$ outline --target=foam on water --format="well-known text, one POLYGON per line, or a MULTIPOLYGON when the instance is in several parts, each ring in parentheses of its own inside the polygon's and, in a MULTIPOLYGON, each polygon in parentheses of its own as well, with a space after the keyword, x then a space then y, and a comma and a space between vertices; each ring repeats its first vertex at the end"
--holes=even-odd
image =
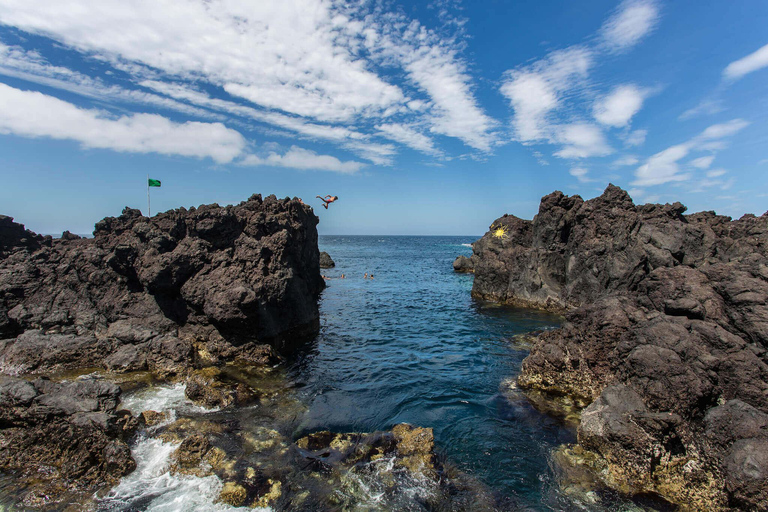
POLYGON ((168 386, 164 385, 154 386, 142 389, 128 395, 122 397, 121 407, 130 411, 133 415, 137 415, 144 411, 150 410, 158 412, 167 412, 173 417, 178 413, 199 413, 212 412, 219 409, 208 409, 194 404, 186 398, 185 393, 186 386, 182 383, 168 386))
POLYGON ((190 510, 205 512, 214 512, 256 510, 271 510, 269 509, 252 509, 244 507, 234 507, 221 503, 215 503, 223 484, 217 476, 199 477, 180 475, 171 475, 169 471, 171 453, 180 445, 142 436, 133 448, 132 453, 137 463, 137 467, 135 471, 121 480, 120 484, 111 490, 107 496, 99 503, 98 509, 113 511, 144 510, 151 512, 172 512, 190 510))
MULTIPOLYGON (((120 511, 141 510, 152 512, 171 512, 189 510, 208 512, 247 510, 254 509, 239 507, 234 507, 221 503, 215 503, 223 485, 217 476, 199 477, 183 475, 170 475, 170 455, 178 448, 179 444, 165 442, 159 439, 140 435, 132 447, 132 454, 137 464, 136 470, 127 476, 98 503, 98 510, 120 511)), ((143 389, 123 397, 121 406, 136 414, 149 410, 168 413, 172 422, 180 413, 197 414, 214 411, 193 404, 184 396, 185 387, 182 383, 171 386, 155 386, 143 389)))

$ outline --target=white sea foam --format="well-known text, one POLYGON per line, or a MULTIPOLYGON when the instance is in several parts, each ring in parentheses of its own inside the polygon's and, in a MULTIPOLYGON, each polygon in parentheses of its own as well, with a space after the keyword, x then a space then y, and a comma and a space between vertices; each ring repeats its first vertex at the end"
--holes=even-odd
MULTIPOLYGON (((216 503, 223 484, 219 478, 213 475, 203 478, 185 475, 171 475, 169 471, 171 454, 180 445, 141 435, 132 448, 132 454, 137 464, 136 470, 127 476, 99 502, 98 509, 113 511, 143 510, 151 512, 201 511, 206 512, 242 511, 254 509, 239 507, 234 507, 221 503, 216 503)), ((211 410, 192 404, 184 395, 185 387, 182 383, 171 386, 155 386, 140 390, 123 398, 122 406, 135 414, 148 410, 168 413, 172 421, 179 412, 194 413, 210 412, 211 410)))
POLYGON ((185 395, 185 385, 182 383, 170 386, 155 386, 142 389, 128 395, 122 398, 121 407, 130 411, 132 414, 137 415, 144 411, 151 410, 159 412, 167 412, 174 416, 176 412, 197 413, 211 412, 217 409, 209 409, 193 404, 185 395))
POLYGON ((465 247, 472 247, 472 244, 466 243, 462 243, 461 245, 465 247))
MULTIPOLYGON (((141 437, 131 451, 138 465, 135 471, 121 480, 99 504, 99 510, 145 510, 149 512, 166 512, 187 511, 216 512, 255 510, 245 507, 234 507, 221 503, 215 503, 223 485, 220 479, 215 476, 197 477, 182 475, 173 476, 169 472, 170 456, 179 445, 153 438, 141 437)), ((267 511, 272 509, 255 509, 267 511)))

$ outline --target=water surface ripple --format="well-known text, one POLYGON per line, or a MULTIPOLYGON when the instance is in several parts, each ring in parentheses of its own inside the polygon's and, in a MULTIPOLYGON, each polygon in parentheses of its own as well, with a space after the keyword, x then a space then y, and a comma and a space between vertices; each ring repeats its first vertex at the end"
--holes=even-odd
POLYGON ((300 385, 309 409, 296 435, 327 428, 336 431, 369 431, 387 429, 400 422, 433 428, 439 449, 454 464, 518 504, 540 510, 563 507, 555 492, 548 454, 554 446, 575 440, 574 433, 556 420, 535 411, 519 392, 510 389, 508 382, 517 375, 526 352, 510 339, 516 334, 558 326, 561 318, 541 312, 504 307, 474 300, 470 296, 473 276, 453 273, 451 263, 458 254, 471 255, 468 245, 477 237, 416 237, 320 236, 320 249, 328 252, 336 262, 336 268, 322 271, 331 278, 321 298, 321 331, 316 341, 292 360, 290 371, 300 385), (365 272, 374 274, 374 279, 363 279, 365 272))

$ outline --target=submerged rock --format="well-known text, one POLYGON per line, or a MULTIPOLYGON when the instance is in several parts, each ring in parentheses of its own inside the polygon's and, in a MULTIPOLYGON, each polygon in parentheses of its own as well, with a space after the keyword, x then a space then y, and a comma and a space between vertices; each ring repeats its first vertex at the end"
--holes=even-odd
POLYGON ((335 263, 327 252, 320 252, 319 260, 320 268, 326 269, 335 267, 335 263))
POLYGON ((68 236, 55 240, 38 236, 4 216, 0 221, 0 373, 19 374, 100 366, 116 371, 154 370, 166 374, 182 371, 194 364, 196 346, 215 356, 258 341, 279 347, 316 334, 319 324, 317 298, 324 285, 320 276, 316 226, 318 221, 311 208, 297 201, 256 195, 236 206, 209 205, 188 209, 180 208, 148 218, 127 207, 119 218, 110 217, 98 222, 91 240, 68 236))
POLYGON ((655 493, 674 503, 701 509, 745 508, 766 511, 768 432, 761 424, 768 409, 768 216, 746 215, 737 221, 708 212, 686 215, 682 204, 635 206, 627 193, 611 184, 601 196, 588 201, 556 192, 545 197, 533 222, 505 215, 473 246, 475 262, 474 297, 567 313, 564 327, 538 335, 517 379, 519 387, 571 398, 576 403, 590 404, 583 412, 578 430, 579 453, 594 454, 579 459, 600 461, 602 483, 627 494, 655 493))
POLYGON ((136 466, 126 442, 138 426, 138 421, 127 412, 116 410, 121 390, 118 386, 101 380, 87 379, 57 383, 42 378, 32 382, 4 377, 0 384, 0 471, 14 475, 22 503, 27 507, 50 507, 63 501, 78 502, 86 499, 97 491, 114 485, 123 476, 131 472, 136 466))

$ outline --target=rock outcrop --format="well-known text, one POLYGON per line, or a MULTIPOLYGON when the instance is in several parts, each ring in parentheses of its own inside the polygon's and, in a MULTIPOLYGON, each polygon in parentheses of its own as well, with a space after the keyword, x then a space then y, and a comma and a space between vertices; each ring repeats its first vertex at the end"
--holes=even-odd
POLYGON ((453 267, 454 271, 461 273, 473 273, 474 271, 475 258, 473 257, 469 258, 465 256, 461 255, 455 259, 453 263, 453 267))
POLYGON ((211 205, 165 212, 149 218, 127 207, 119 218, 108 217, 97 223, 91 240, 68 235, 58 239, 36 235, 8 217, 0 217, 0 373, 20 374, 102 366, 114 371, 152 370, 162 374, 176 373, 193 365, 202 366, 253 355, 255 343, 268 343, 278 348, 315 334, 319 326, 317 299, 324 286, 319 270, 316 226, 319 219, 301 201, 255 195, 236 206, 211 205))
POLYGON ((121 388, 104 380, 85 379, 60 383, 41 378, 30 382, 19 379, 3 377, 0 383, 0 471, 14 475, 21 506, 33 508, 50 507, 65 499, 74 502, 89 498, 96 491, 116 484, 119 479, 133 470, 136 466, 126 441, 140 424, 128 411, 116 411, 121 388))
POLYGON ((578 432, 580 460, 599 460, 602 483, 626 493, 655 493, 674 503, 698 509, 728 509, 768 510, 768 285, 768 216, 747 215, 735 221, 708 211, 685 216, 681 203, 634 205, 627 192, 610 185, 601 196, 588 201, 556 192, 543 198, 538 214, 532 222, 508 215, 496 220, 487 234, 474 244, 475 279, 472 293, 475 297, 564 313, 567 321, 561 329, 541 333, 524 362, 518 386, 573 398, 589 405, 583 412, 578 432))
POLYGON ((335 263, 331 257, 327 252, 321 251, 319 257, 319 262, 320 268, 324 269, 335 268, 335 263))

